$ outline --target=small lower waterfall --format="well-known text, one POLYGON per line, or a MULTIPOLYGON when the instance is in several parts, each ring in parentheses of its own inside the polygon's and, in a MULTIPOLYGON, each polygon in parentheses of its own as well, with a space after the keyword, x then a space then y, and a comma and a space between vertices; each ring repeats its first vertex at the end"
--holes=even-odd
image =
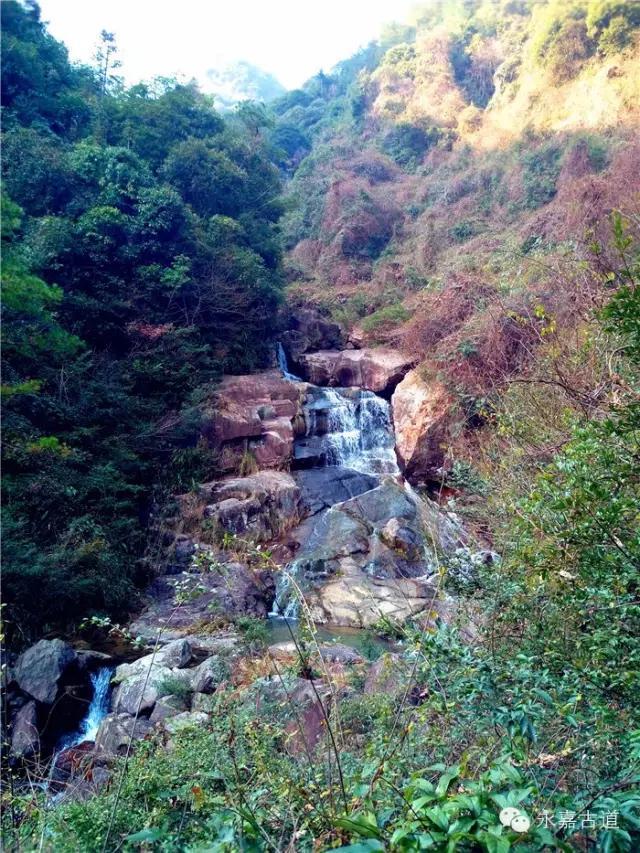
POLYGON ((289 372, 287 359, 285 351, 281 343, 278 341, 276 348, 276 353, 278 366, 284 378, 290 381, 302 381, 299 377, 289 372))
POLYGON ((93 694, 87 714, 83 719, 77 732, 66 736, 59 745, 58 750, 66 749, 86 741, 91 741, 95 739, 101 721, 109 713, 110 705, 110 685, 112 673, 112 668, 104 667, 91 675, 91 681, 93 689, 93 694))
POLYGON ((280 573, 277 580, 276 593, 272 607, 272 611, 268 616, 291 620, 296 620, 299 615, 299 602, 294 585, 293 580, 296 574, 296 565, 293 563, 280 573))

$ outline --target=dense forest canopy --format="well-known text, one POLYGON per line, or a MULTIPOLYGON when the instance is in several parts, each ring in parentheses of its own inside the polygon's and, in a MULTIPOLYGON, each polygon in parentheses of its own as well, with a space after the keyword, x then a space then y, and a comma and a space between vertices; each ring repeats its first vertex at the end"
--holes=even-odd
POLYGON ((210 100, 191 86, 165 80, 124 90, 105 65, 110 36, 104 33, 100 60, 94 68, 71 66, 65 48, 45 31, 37 4, 2 3, 4 338, 3 342, 5 594, 11 609, 10 629, 27 637, 93 609, 116 612, 130 606, 144 548, 144 527, 162 471, 174 485, 187 476, 198 450, 192 449, 200 398, 223 371, 241 372, 265 363, 271 355, 272 318, 281 295, 282 281, 278 228, 280 180, 258 131, 248 129, 242 112, 222 120, 210 100))

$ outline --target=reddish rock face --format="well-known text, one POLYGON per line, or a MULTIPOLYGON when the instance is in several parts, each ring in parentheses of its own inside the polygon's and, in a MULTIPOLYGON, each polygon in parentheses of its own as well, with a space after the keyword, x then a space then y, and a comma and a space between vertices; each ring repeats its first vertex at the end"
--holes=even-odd
POLYGON ((204 517, 212 519, 223 530, 239 535, 250 533, 256 540, 267 541, 276 537, 294 525, 303 513, 301 490, 291 476, 286 472, 264 470, 247 477, 241 477, 215 481, 200 486, 200 496, 207 505, 204 510, 204 517))
POLYGON ((369 695, 376 694, 382 694, 390 696, 401 696, 408 688, 411 676, 410 668, 400 654, 387 652, 372 664, 366 677, 364 688, 364 693, 369 695))
POLYGON ((450 423, 450 413, 453 401, 443 384, 435 380, 428 382, 422 378, 417 370, 412 370, 396 387, 391 400, 396 440, 396 449, 400 465, 409 480, 417 481, 430 478, 443 463, 447 430, 450 423))
POLYGON ((258 465, 262 468, 269 468, 278 467, 285 460, 289 459, 292 452, 294 436, 294 431, 291 417, 287 416, 261 421, 261 442, 256 444, 254 452, 258 465))
POLYGON ((413 358, 395 350, 383 348, 338 351, 326 350, 300 356, 299 363, 305 378, 311 383, 323 386, 358 387, 381 394, 390 393, 401 380, 415 362, 413 358))
POLYGON ((297 403, 299 392, 294 383, 284 379, 278 370, 270 370, 259 373, 234 376, 226 376, 221 382, 218 388, 218 395, 225 400, 237 402, 269 402, 287 400, 297 403))
POLYGON ((76 775, 84 769, 87 770, 90 766, 90 758, 94 745, 93 741, 84 741, 76 745, 63 750, 55 757, 55 776, 58 781, 66 780, 76 775))
POLYGON ((212 447, 225 451, 228 471, 236 466, 246 449, 252 452, 260 468, 285 468, 292 454, 294 435, 293 423, 299 410, 299 401, 305 385, 284 380, 278 371, 272 370, 249 375, 228 376, 223 379, 211 404, 211 414, 202 431, 204 436, 212 447))

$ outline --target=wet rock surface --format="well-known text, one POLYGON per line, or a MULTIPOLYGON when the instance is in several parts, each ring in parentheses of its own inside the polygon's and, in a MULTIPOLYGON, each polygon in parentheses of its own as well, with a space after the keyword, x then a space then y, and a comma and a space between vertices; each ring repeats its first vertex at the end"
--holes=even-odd
POLYGON ((311 515, 336 504, 347 500, 371 489, 378 485, 379 477, 340 467, 327 467, 295 471, 292 476, 301 489, 303 503, 311 515))
POLYGON ((434 546, 448 548, 452 543, 440 535, 441 515, 437 507, 426 502, 392 478, 387 478, 379 486, 333 506, 320 515, 295 560, 288 568, 307 594, 307 600, 315 621, 355 627, 372 625, 384 617, 400 620, 431 610, 439 593, 434 546))

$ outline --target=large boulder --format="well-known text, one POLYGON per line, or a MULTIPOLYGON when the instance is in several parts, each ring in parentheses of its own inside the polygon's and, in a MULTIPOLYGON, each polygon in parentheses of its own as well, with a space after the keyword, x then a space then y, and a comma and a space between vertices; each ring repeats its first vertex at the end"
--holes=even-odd
POLYGON ((442 465, 445 456, 447 432, 451 422, 451 414, 453 399, 443 384, 437 380, 425 380, 418 370, 411 370, 396 387, 391 399, 398 460, 405 475, 412 481, 427 480, 435 476, 437 471, 442 465))
POLYGON ((296 709, 295 717, 289 720, 286 725, 286 734, 285 748, 290 755, 310 754, 318 747, 326 732, 326 719, 328 715, 331 698, 331 691, 326 685, 316 682, 313 687, 309 681, 298 679, 294 687, 289 693, 289 700, 291 707, 296 709))
POLYGON ((154 652, 139 658, 133 662, 119 665, 116 669, 115 676, 115 681, 120 682, 133 677, 138 677, 147 673, 150 668, 183 668, 189 664, 193 656, 191 644, 187 638, 183 638, 168 643, 160 647, 154 652))
POLYGON ((131 663, 118 666, 115 673, 115 680, 119 685, 113 694, 112 707, 116 713, 136 714, 151 711, 160 697, 168 692, 167 687, 170 681, 179 682, 189 689, 191 678, 190 671, 184 669, 193 657, 191 644, 187 638, 173 641, 131 663))
POLYGON ((313 468, 300 470, 293 472, 292 476, 301 489, 303 503, 312 515, 339 502, 345 501, 375 487, 379 484, 379 477, 362 473, 351 469, 335 466, 329 466, 321 468, 313 468))
POLYGON ((187 635, 193 651, 200 653, 232 655, 239 637, 228 633, 221 635, 211 634, 208 625, 222 616, 250 615, 263 619, 270 612, 275 593, 275 580, 270 570, 253 570, 242 564, 234 562, 218 563, 212 562, 207 572, 185 572, 178 575, 168 575, 157 577, 149 591, 149 604, 130 626, 131 633, 154 641, 160 636, 160 642, 171 641, 187 635))
POLYGON ((202 711, 187 711, 166 718, 163 723, 165 729, 171 734, 178 734, 189 730, 198 729, 207 724, 209 720, 208 714, 202 711))
POLYGON ((187 703, 184 698, 174 695, 168 695, 158 699, 149 718, 150 722, 153 724, 163 721, 170 717, 175 716, 188 710, 187 703))
POLYGON ((97 759, 108 760, 126 752, 131 740, 140 740, 150 731, 152 724, 146 719, 140 717, 136 719, 135 717, 125 713, 107 715, 100 724, 95 741, 94 754, 97 759))
POLYGON ((158 699, 168 692, 168 683, 173 680, 182 682, 188 690, 189 678, 187 670, 173 670, 163 665, 153 665, 145 672, 138 675, 134 675, 121 682, 114 693, 112 701, 112 708, 115 713, 123 713, 134 715, 152 711, 158 699))
POLYGON ((415 358, 392 349, 384 348, 369 348, 339 351, 327 350, 301 355, 299 361, 299 368, 307 381, 317 385, 339 387, 358 387, 384 395, 389 395, 415 363, 415 358))
POLYGON ((112 661, 112 656, 109 654, 90 649, 75 649, 79 671, 85 671, 92 672, 102 667, 109 666, 112 661))
POLYGON ((11 737, 11 755, 17 758, 27 758, 38 752, 40 742, 39 738, 37 706, 35 700, 31 700, 19 709, 13 721, 11 737))
POLYGON ((316 594, 310 597, 309 604, 314 621, 354 627, 367 627, 375 624, 384 618, 401 623, 432 608, 438 593, 438 585, 436 579, 393 578, 381 579, 367 576, 358 560, 347 558, 340 562, 340 575, 317 589, 316 594))
POLYGON ((332 695, 329 686, 320 681, 315 681, 313 685, 307 680, 285 673, 280 679, 262 678, 255 681, 246 695, 245 701, 255 704, 256 713, 281 723, 285 730, 285 749, 290 755, 304 754, 311 755, 325 735, 326 729, 325 713, 328 717, 332 695))
POLYGON ((364 687, 364 694, 382 694, 397 697, 407 691, 411 668, 399 653, 386 652, 371 665, 366 677, 364 687))
POLYGON ((227 664, 223 659, 218 656, 212 656, 201 663, 194 669, 190 671, 190 685, 191 689, 194 693, 205 694, 213 693, 217 688, 229 675, 229 669, 227 664))
POLYGON ((60 691, 64 677, 77 663, 77 657, 72 647, 58 638, 53 640, 41 640, 21 654, 16 663, 14 677, 20 689, 35 699, 44 704, 50 705, 54 703, 60 691))
POLYGON ((339 663, 345 665, 349 665, 360 664, 364 662, 364 658, 354 649, 344 644, 332 642, 321 644, 318 648, 319 654, 323 661, 331 663, 339 663))
POLYGON ((284 380, 279 371, 271 370, 260 373, 237 376, 228 376, 223 379, 204 413, 203 435, 210 445, 219 451, 219 464, 229 470, 236 469, 246 451, 251 453, 261 467, 285 468, 291 456, 295 431, 295 423, 304 384, 284 380))
MULTIPOLYGON (((388 477, 377 487, 336 505, 320 515, 294 561, 287 570, 302 587, 314 621, 357 627, 370 626, 384 617, 399 621, 435 610, 439 584, 436 550, 449 551, 459 542, 452 524, 432 502, 422 500, 411 489, 388 477)), ((281 613, 285 610, 295 585, 281 583, 278 604, 281 613)))
POLYGON ((292 312, 289 321, 289 330, 281 336, 282 343, 291 362, 297 364, 300 356, 305 353, 329 349, 340 349, 344 344, 343 336, 340 326, 324 318, 315 309, 301 308, 292 312))
POLYGON ((211 482, 200 487, 200 497, 207 504, 203 514, 221 530, 242 535, 250 534, 256 541, 266 541, 280 536, 298 521, 303 512, 300 488, 287 472, 264 470, 249 476, 211 482))
MULTIPOLYGON (((331 642, 311 646, 311 652, 314 657, 318 653, 323 662, 330 663, 337 663, 345 665, 359 664, 364 662, 364 658, 354 649, 342 643, 331 642)), ((270 657, 278 661, 290 662, 300 657, 299 646, 293 641, 285 641, 268 646, 267 650, 270 657)))

